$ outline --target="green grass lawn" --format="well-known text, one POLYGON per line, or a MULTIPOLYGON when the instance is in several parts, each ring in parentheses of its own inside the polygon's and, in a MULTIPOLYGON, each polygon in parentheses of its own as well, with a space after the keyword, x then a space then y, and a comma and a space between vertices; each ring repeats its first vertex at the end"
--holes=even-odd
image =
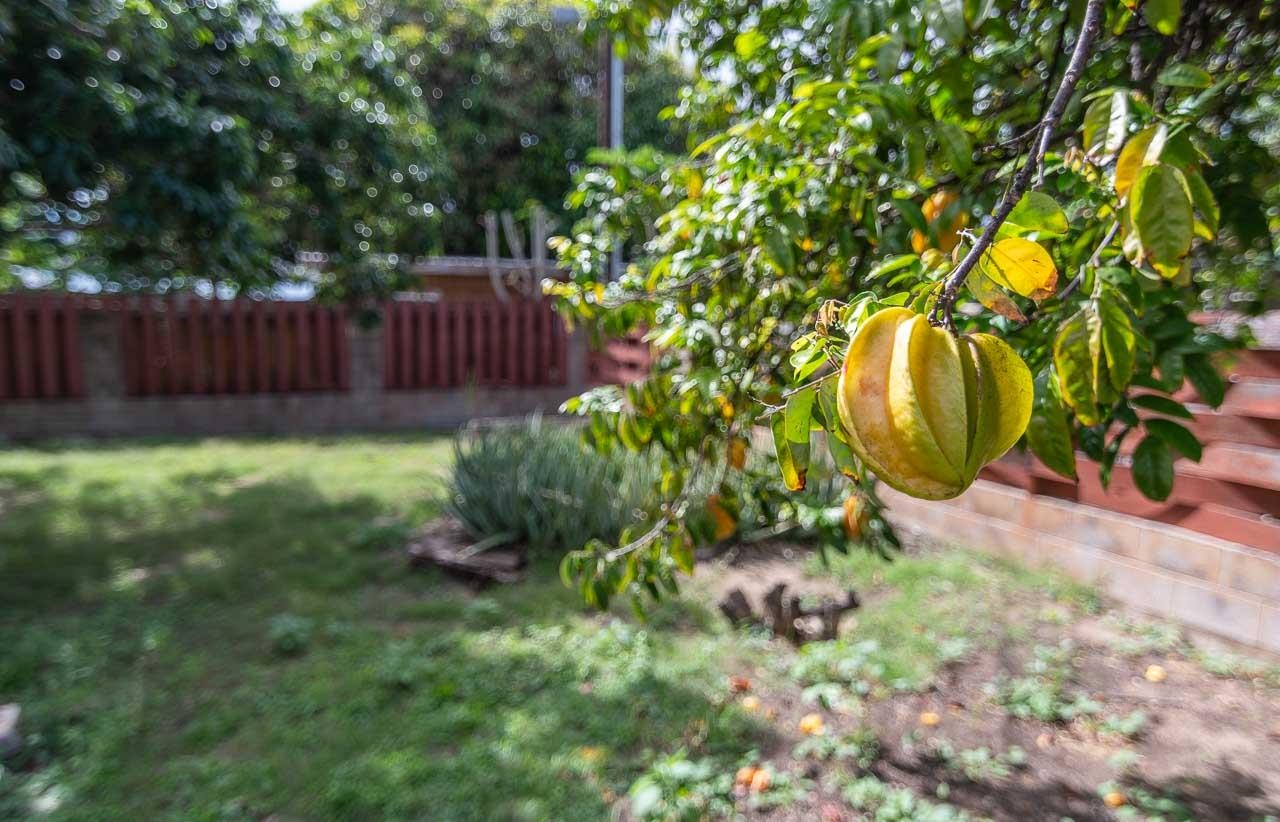
POLYGON ((410 571, 392 547, 405 529, 431 517, 450 450, 446 439, 361 437, 314 440, 95 445, 0 451, 0 702, 19 701, 29 744, 21 762, 0 778, 0 816, 52 808, 57 819, 280 818, 597 819, 607 815, 605 791, 625 791, 649 749, 666 750, 686 735, 723 727, 714 737, 738 753, 757 730, 742 715, 723 711, 711 697, 721 686, 714 655, 683 653, 680 639, 585 612, 545 562, 527 583, 475 597, 432 572, 410 571))
MULTIPOLYGON (((790 804, 786 818, 813 819, 832 802, 849 810, 938 800, 929 760, 918 760, 916 715, 958 699, 970 707, 943 720, 961 754, 1008 748, 1006 682, 1037 650, 1050 652, 1099 606, 1093 590, 963 551, 920 549, 889 563, 858 550, 827 565, 808 559, 800 585, 854 586, 865 598, 839 640, 793 648, 755 633, 730 631, 714 611, 714 589, 760 574, 747 558, 727 571, 702 574, 640 624, 623 603, 608 615, 589 612, 557 578, 554 556, 536 561, 526 582, 476 593, 431 571, 411 570, 400 549, 411 530, 434 516, 451 452, 448 439, 421 437, 340 438, 73 445, 0 451, 0 703, 21 703, 26 744, 19 756, 0 767, 0 818, 115 819, 259 819, 599 820, 633 787, 672 813, 749 812, 764 804, 790 804), (862 770, 824 761, 822 778, 812 778, 813 753, 798 753, 800 718, 817 710, 827 719, 832 750, 869 732, 879 736, 881 775, 908 786, 889 789, 862 770), (740 765, 767 762, 777 782, 765 795, 734 795, 732 778, 740 765), (750 696, 729 692, 729 675, 750 678, 750 696), (911 778, 890 762, 918 762, 911 778)), ((1056 661, 1063 674, 1018 679, 1027 704, 1061 708, 1096 684, 1071 678, 1129 669, 1103 689, 1131 687, 1151 660, 1178 667, 1191 651, 1176 631, 1150 626, 1098 641, 1096 625, 1084 661, 1056 661)), ((1101 813, 1096 784, 1130 773, 1087 757, 1065 763, 1033 751, 1037 778, 1080 772, 1074 808, 1101 813)), ((1026 749, 1044 734, 1066 734, 1091 744, 1051 750, 1097 750, 1094 726, 1019 720, 1026 749)), ((1219 679, 1181 667, 1178 684, 1211 699, 1219 679)), ((976 816, 989 815, 998 777, 963 797, 976 816)), ((1155 741, 1127 754, 1155 757, 1187 747, 1155 741)), ((1224 656, 1211 667, 1219 677, 1247 670, 1224 656)), ((1123 701, 1098 714, 1095 725, 1134 709, 1123 701)), ((1241 731, 1266 737, 1255 718, 1241 731)), ((1187 720, 1171 715, 1163 727, 1180 728, 1187 720)), ((755 549, 772 562, 779 550, 755 549)))

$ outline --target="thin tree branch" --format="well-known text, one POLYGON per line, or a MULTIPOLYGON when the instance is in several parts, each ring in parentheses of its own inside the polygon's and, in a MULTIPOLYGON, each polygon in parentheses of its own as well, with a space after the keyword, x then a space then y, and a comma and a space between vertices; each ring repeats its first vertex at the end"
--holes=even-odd
POLYGON ((1070 59, 1056 93, 1039 126, 1039 138, 1026 162, 1016 175, 982 234, 962 260, 944 282, 944 288, 930 315, 931 322, 954 331, 953 310, 960 288, 969 274, 992 244, 998 231, 1028 188, 1034 175, 1041 164, 1053 134, 1085 70, 1093 44, 1100 30, 1103 14, 1104 0, 1089 0, 1081 29, 1070 59))

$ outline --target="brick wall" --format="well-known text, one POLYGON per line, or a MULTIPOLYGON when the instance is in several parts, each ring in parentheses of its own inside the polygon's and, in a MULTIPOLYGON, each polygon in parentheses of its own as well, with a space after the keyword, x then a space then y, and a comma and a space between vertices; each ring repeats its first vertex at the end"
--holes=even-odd
POLYGON ((366 330, 347 325, 351 369, 348 391, 235 395, 127 396, 118 323, 112 313, 99 311, 82 314, 78 336, 84 371, 84 397, 64 400, 0 400, 0 439, 24 440, 63 437, 155 436, 160 435, 304 434, 352 431, 380 431, 452 427, 475 417, 519 415, 535 411, 555 411, 565 398, 582 391, 586 384, 586 344, 581 335, 570 336, 567 354, 567 385, 533 388, 463 386, 445 389, 385 391, 383 368, 384 347, 380 329, 366 330))

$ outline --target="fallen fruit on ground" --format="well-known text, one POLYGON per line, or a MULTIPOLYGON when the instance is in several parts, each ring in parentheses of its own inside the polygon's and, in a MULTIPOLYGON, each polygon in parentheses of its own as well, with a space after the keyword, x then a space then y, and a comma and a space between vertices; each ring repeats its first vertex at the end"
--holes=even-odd
POLYGON ((753 766, 744 766, 738 770, 735 776, 735 785, 749 786, 752 782, 759 769, 753 766))
POLYGON ((1162 666, 1153 664, 1146 669, 1144 676, 1147 681, 1154 683, 1161 683, 1167 678, 1167 672, 1162 666))
POLYGON ((929 727, 933 727, 940 724, 941 718, 939 714, 931 711, 921 712, 919 719, 920 724, 929 727))
POLYGON ((849 345, 839 382, 838 414, 850 447, 878 477, 897 490, 921 499, 952 499, 970 486, 983 466, 1004 454, 1022 435, 1030 418, 1033 392, 1032 374, 1017 353, 999 337, 980 333, 957 336, 930 325, 925 317, 905 308, 887 308, 862 323, 849 345))
POLYGON ((740 676, 731 676, 729 679, 729 685, 732 692, 737 693, 742 693, 750 690, 751 686, 751 682, 748 678, 740 676))
POLYGON ((1123 793, 1116 791, 1110 791, 1104 797, 1104 803, 1110 808, 1118 808, 1127 804, 1127 800, 1123 793))
POLYGON ((750 791, 753 793, 762 793, 768 790, 771 784, 771 776, 769 772, 763 769, 757 769, 754 774, 750 782, 750 791))
POLYGON ((820 714, 808 714, 801 719, 799 723, 799 728, 801 732, 807 735, 821 735, 824 731, 824 721, 820 714))
POLYGON ((755 712, 759 710, 761 706, 760 698, 750 695, 743 698, 741 703, 744 710, 751 712, 755 712))

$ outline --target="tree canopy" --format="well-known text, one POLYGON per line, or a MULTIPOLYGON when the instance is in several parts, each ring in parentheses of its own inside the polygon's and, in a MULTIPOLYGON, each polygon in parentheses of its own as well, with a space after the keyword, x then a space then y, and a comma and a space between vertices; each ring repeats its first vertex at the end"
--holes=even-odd
MULTIPOLYGON (((870 442, 847 385, 856 357, 846 351, 880 312, 895 308, 895 327, 916 312, 964 346, 983 333, 1004 341, 1029 372, 1025 446, 1066 479, 1076 477, 1078 449, 1095 461, 1105 484, 1118 460, 1131 467, 1138 488, 1154 500, 1169 497, 1175 457, 1200 458, 1181 390, 1188 381, 1204 404, 1218 405, 1224 392, 1214 357, 1241 342, 1195 322, 1204 306, 1256 310, 1270 297, 1277 209, 1277 133, 1269 123, 1280 60, 1275 3, 1159 0, 1042 3, 1025 0, 829 0, 767 5, 730 0, 699 3, 599 3, 598 25, 636 43, 654 24, 668 24, 695 58, 697 75, 673 110, 698 145, 686 156, 622 155, 582 175, 574 197, 590 211, 556 246, 574 281, 548 284, 567 316, 613 335, 644 329, 659 355, 652 377, 627 389, 598 388, 568 405, 589 418, 596 446, 657 450, 667 463, 662 514, 615 545, 592 544, 567 558, 563 569, 590 601, 673 584, 699 535, 681 517, 697 489, 716 488, 718 503, 736 508, 744 492, 770 498, 777 517, 808 516, 774 485, 735 481, 744 464, 736 455, 757 423, 772 428, 778 471, 787 490, 802 489, 812 456, 811 429, 825 429, 829 460, 852 480, 853 510, 866 513, 865 528, 850 528, 875 543, 894 545, 892 530, 880 515, 875 475, 893 484, 902 476, 870 442), (630 239, 636 252, 624 278, 605 287, 598 282, 609 249, 630 239)), ((908 375, 918 360, 896 352, 889 372, 870 384, 887 393, 893 446, 914 471, 934 470, 950 445, 935 423, 951 414, 970 421, 968 445, 983 442, 973 377, 957 378, 950 401, 915 395, 908 375), (927 447, 944 451, 931 462, 917 456, 927 447)), ((1022 412, 1021 399, 996 402, 1010 418, 1022 412)), ((911 341, 934 339, 907 322, 911 341)), ((989 459, 1000 447, 962 449, 989 459)))
MULTIPOLYGON (((93 275, 115 289, 170 290, 204 280, 261 289, 296 275, 299 251, 325 255, 330 295, 350 300, 394 286, 405 259, 444 252, 482 254, 485 247, 477 220, 486 209, 522 209, 535 200, 559 213, 573 174, 596 140, 595 53, 577 23, 553 26, 550 6, 533 0, 498 4, 431 0, 387 4, 374 0, 328 0, 298 18, 280 14, 271 0, 57 0, 36 0, 0 8, 0 253, 10 282, 15 271, 39 272, 61 286, 72 273, 93 275)), ((629 140, 683 149, 681 133, 658 119, 657 110, 673 100, 680 72, 667 57, 643 54, 632 63, 629 140)))

